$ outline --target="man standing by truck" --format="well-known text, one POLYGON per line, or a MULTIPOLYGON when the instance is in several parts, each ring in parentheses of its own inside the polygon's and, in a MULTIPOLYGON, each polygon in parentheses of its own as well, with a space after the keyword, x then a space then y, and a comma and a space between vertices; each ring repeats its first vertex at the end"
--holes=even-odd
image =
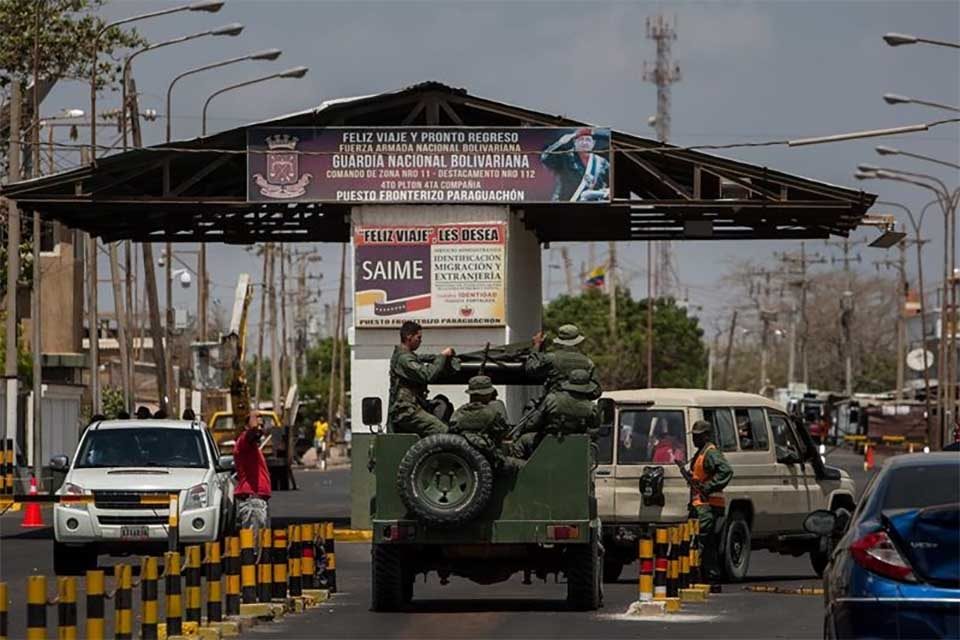
POLYGON ((733 472, 722 452, 711 442, 712 426, 708 421, 699 420, 692 426, 692 439, 697 450, 691 460, 690 470, 691 476, 692 505, 696 511, 700 527, 700 540, 703 551, 702 568, 706 580, 710 583, 718 583, 721 578, 718 557, 719 533, 716 528, 725 511, 725 501, 723 490, 733 477, 733 472))
POLYGON ((412 321, 405 321, 400 330, 401 344, 395 347, 390 364, 390 391, 388 420, 394 433, 412 433, 423 437, 447 432, 447 425, 441 420, 427 410, 428 384, 434 382, 453 360, 454 350, 448 346, 437 357, 422 357, 415 354, 422 341, 422 326, 412 321))

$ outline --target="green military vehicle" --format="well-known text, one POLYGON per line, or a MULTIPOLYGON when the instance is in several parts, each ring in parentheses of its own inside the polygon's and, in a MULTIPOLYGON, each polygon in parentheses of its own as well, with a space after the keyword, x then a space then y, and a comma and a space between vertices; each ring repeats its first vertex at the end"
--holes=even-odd
MULTIPOLYGON (((372 610, 381 611, 399 610, 413 599, 416 576, 436 572, 443 584, 451 576, 464 577, 483 585, 504 582, 520 571, 528 582, 534 576, 545 580, 550 573, 566 576, 568 605, 577 610, 596 610, 601 604, 602 564, 601 530, 593 484, 594 459, 588 435, 547 436, 527 462, 493 469, 489 461, 460 435, 444 434, 425 437, 380 432, 382 406, 380 398, 363 399, 363 420, 375 434, 369 448, 367 466, 374 476, 374 495, 370 503, 372 530, 372 610)), ((611 425, 612 406, 600 408, 604 425, 611 425)))

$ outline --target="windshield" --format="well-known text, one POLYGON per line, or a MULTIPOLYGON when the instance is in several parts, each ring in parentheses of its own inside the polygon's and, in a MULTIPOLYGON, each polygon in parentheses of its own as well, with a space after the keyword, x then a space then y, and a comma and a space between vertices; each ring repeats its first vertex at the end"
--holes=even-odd
POLYGON ((88 433, 77 456, 75 468, 122 467, 165 467, 204 468, 208 466, 207 456, 200 432, 196 430, 145 427, 141 428, 95 430, 88 433))
POLYGON ((683 412, 678 410, 661 411, 653 410, 626 410, 620 412, 620 422, 618 435, 617 456, 617 464, 640 464, 644 463, 665 464, 686 461, 686 441, 683 412))

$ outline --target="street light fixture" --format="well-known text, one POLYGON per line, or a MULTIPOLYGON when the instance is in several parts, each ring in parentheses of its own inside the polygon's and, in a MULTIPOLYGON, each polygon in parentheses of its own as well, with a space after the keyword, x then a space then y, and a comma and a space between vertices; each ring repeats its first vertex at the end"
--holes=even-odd
POLYGON ((960 48, 960 43, 956 43, 919 37, 912 35, 893 32, 884 35, 883 39, 889 46, 893 47, 910 44, 922 43, 955 48, 960 48))
POLYGON ((881 145, 878 145, 874 150, 880 155, 886 156, 889 155, 900 155, 946 166, 951 168, 960 169, 960 164, 942 160, 928 156, 881 145))
POLYGON ((172 137, 172 109, 171 96, 174 85, 182 78, 204 71, 225 66, 239 62, 250 60, 255 61, 263 60, 272 61, 276 60, 282 53, 281 49, 271 48, 241 56, 228 59, 204 65, 187 70, 176 76, 169 85, 166 95, 166 142, 169 143, 172 137))
POLYGON ((196 11, 212 13, 218 12, 226 2, 219 0, 204 0, 185 5, 177 6, 137 15, 113 21, 104 25, 94 35, 92 45, 90 86, 91 98, 91 133, 90 140, 91 152, 90 156, 92 165, 96 163, 96 98, 97 62, 99 51, 99 40, 108 30, 114 27, 155 17, 186 11, 196 11))
POLYGON ((909 97, 896 94, 892 94, 888 93, 883 95, 883 99, 888 105, 901 104, 917 104, 941 109, 954 112, 960 112, 960 108, 943 103, 909 97))
POLYGON ((150 44, 132 53, 125 59, 122 74, 122 114, 121 118, 124 144, 126 147, 126 129, 127 89, 130 66, 134 58, 145 52, 207 36, 236 36, 242 33, 244 25, 234 22, 216 28, 155 43, 150 44))
POLYGON ((884 129, 869 130, 791 140, 787 140, 787 145, 791 147, 812 145, 857 139, 894 135, 924 131, 939 125, 960 122, 960 117, 931 122, 884 129))
POLYGON ((289 78, 298 79, 303 77, 308 71, 308 67, 304 66, 297 66, 278 73, 268 75, 227 86, 211 94, 205 101, 202 112, 202 136, 206 137, 206 132, 207 112, 209 105, 213 98, 226 92, 239 88, 278 78, 289 78))

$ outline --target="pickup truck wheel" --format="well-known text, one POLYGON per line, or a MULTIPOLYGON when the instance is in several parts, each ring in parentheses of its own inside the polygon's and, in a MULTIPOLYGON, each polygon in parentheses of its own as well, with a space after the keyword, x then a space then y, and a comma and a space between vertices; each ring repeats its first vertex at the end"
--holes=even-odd
POLYGON ((54 573, 59 576, 75 576, 84 575, 87 570, 96 569, 98 557, 95 546, 87 545, 80 547, 70 547, 63 543, 54 542, 54 573))
POLYGON ((421 439, 407 450, 398 467, 397 487, 401 498, 408 509, 421 521, 440 526, 454 526, 466 523, 477 517, 488 503, 493 489, 493 474, 491 466, 484 456, 461 436, 453 434, 438 434, 421 439))
POLYGON ((751 549, 751 534, 749 525, 743 513, 736 511, 730 514, 726 526, 723 531, 723 539, 721 563, 724 575, 728 582, 739 582, 745 579, 748 572, 751 549))
MULTIPOLYGON (((392 545, 373 544, 372 557, 371 567, 372 575, 371 585, 372 589, 371 610, 381 612, 398 610, 404 604, 406 592, 400 548, 392 545)), ((412 583, 409 590, 412 598, 412 583)))
POLYGON ((601 605, 602 564, 600 560, 599 547, 594 538, 589 545, 571 545, 567 550, 567 602, 573 610, 592 611, 598 609, 601 605))

